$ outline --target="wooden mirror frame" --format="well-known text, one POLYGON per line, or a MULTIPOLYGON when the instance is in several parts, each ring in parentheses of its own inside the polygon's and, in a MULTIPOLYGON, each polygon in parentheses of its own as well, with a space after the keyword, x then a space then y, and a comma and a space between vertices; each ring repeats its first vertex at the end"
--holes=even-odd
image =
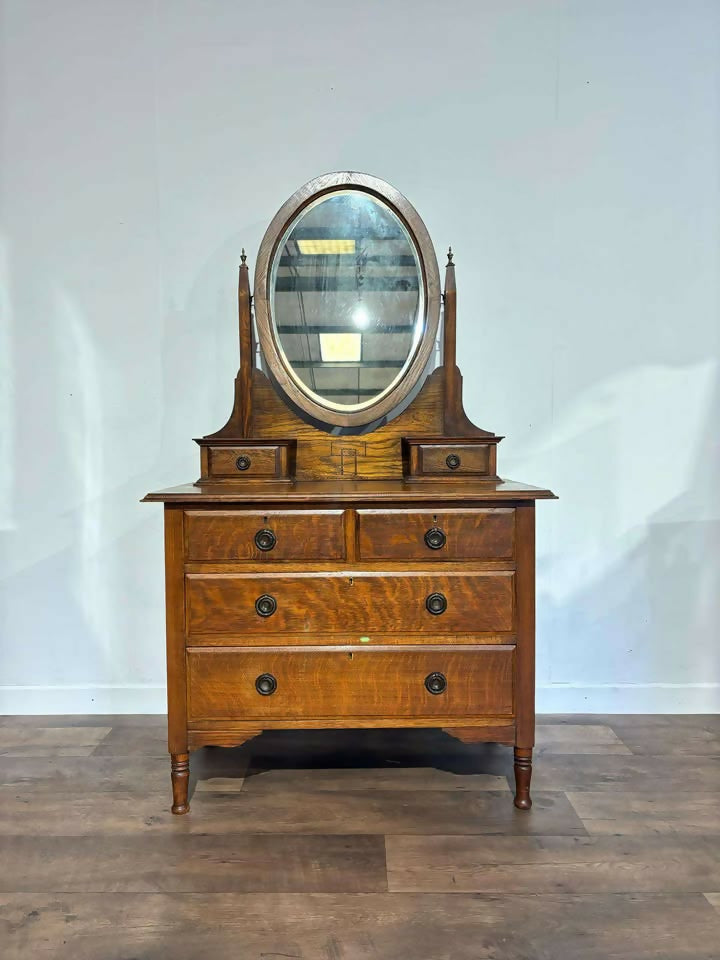
POLYGON ((390 184, 376 177, 352 171, 328 173, 311 180, 294 193, 283 205, 270 223, 261 243, 256 263, 254 290, 255 315, 259 340, 264 359, 278 388, 295 406, 319 423, 331 428, 364 426, 391 415, 394 410, 398 410, 426 370, 436 341, 440 310, 440 276, 435 251, 424 223, 410 202, 390 184), (317 402, 303 390, 289 370, 277 338, 270 307, 270 274, 277 249, 289 226, 307 206, 324 196, 348 189, 364 192, 382 201, 400 220, 410 235, 418 253, 424 291, 423 332, 408 366, 396 384, 362 409, 344 412, 317 402))

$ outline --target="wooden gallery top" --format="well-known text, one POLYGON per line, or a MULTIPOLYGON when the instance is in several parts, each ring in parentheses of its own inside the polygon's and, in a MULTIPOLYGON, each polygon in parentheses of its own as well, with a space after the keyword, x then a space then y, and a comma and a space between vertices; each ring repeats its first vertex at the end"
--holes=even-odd
POLYGON ((534 501, 555 497, 549 490, 499 478, 497 471, 498 436, 471 423, 462 406, 462 377, 456 361, 456 286, 452 253, 448 253, 443 294, 434 250, 423 222, 408 201, 390 185, 369 175, 342 171, 306 183, 281 207, 265 234, 257 257, 253 295, 244 250, 238 286, 240 359, 231 414, 225 426, 199 440, 201 475, 196 482, 148 494, 144 500, 164 502, 169 744, 174 813, 188 812, 189 753, 205 745, 234 746, 269 729, 360 727, 440 727, 464 741, 495 741, 515 746, 516 807, 528 809, 534 727, 534 501))

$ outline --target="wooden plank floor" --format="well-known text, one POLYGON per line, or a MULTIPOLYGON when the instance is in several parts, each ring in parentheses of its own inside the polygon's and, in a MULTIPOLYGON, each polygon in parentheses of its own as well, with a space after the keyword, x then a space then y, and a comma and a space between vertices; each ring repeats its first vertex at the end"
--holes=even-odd
POLYGON ((0 717, 0 956, 5 960, 200 960, 692 960, 720 960, 720 716, 583 716, 539 718, 532 812, 515 811, 510 794, 512 750, 494 745, 465 745, 438 731, 352 731, 267 733, 236 750, 204 749, 191 756, 191 815, 178 818, 169 813, 169 765, 163 717, 0 717))

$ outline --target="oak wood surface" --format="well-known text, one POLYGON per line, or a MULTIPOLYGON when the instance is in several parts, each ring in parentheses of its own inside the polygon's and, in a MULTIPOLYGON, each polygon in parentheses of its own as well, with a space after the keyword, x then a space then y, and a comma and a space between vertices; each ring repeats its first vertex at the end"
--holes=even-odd
POLYGON ((188 707, 190 720, 217 719, 276 719, 398 716, 446 717, 476 713, 500 716, 513 714, 513 648, 467 648, 460 652, 437 648, 430 650, 364 650, 345 652, 306 648, 300 652, 272 649, 247 651, 207 650, 188 652, 188 707), (446 679, 446 689, 437 695, 427 691, 424 679, 437 671, 446 679), (256 678, 266 674, 274 676, 278 688, 270 695, 261 695, 256 689, 256 678))
POLYGON ((235 632, 268 637, 280 633, 293 635, 307 633, 315 636, 330 633, 354 631, 358 637, 378 632, 397 633, 416 633, 431 637, 437 632, 511 631, 514 624, 514 575, 511 571, 419 573, 407 574, 389 570, 382 575, 358 570, 350 576, 346 572, 267 574, 188 574, 186 579, 187 635, 235 632), (438 594, 445 598, 447 608, 436 616, 427 610, 427 598, 438 594), (276 605, 275 612, 267 616, 260 615, 255 608, 261 597, 271 597, 276 605))
POLYGON ((443 503, 455 505, 466 503, 474 506, 483 501, 518 501, 556 498, 552 491, 509 480, 482 480, 459 478, 452 484, 432 480, 422 484, 391 478, 379 480, 368 479, 300 480, 283 487, 259 481, 253 484, 184 484, 147 494, 143 499, 147 502, 171 502, 192 504, 236 503, 240 504, 261 501, 271 507, 285 507, 289 502, 314 503, 319 507, 337 503, 382 501, 392 504, 434 503, 440 510, 443 503))
POLYGON ((358 509, 358 555, 360 559, 432 559, 436 561, 478 559, 513 560, 515 545, 515 512, 512 508, 497 507, 470 511, 451 509, 418 511, 385 509, 358 509), (442 547, 433 549, 425 542, 425 535, 435 528, 446 538, 442 547))
POLYGON ((283 560, 339 560, 345 557, 344 519, 343 510, 299 511, 266 510, 262 511, 226 511, 187 511, 185 518, 185 534, 186 556, 188 560, 248 560, 268 562, 283 560), (255 538, 262 530, 269 530, 276 541, 265 551, 257 546, 255 538))
POLYGON ((228 477, 245 479, 253 477, 275 477, 278 473, 278 447, 274 445, 259 445, 250 447, 246 445, 238 444, 232 447, 220 446, 209 446, 209 476, 228 477), (249 462, 247 469, 241 472, 237 465, 238 457, 246 457, 249 462))

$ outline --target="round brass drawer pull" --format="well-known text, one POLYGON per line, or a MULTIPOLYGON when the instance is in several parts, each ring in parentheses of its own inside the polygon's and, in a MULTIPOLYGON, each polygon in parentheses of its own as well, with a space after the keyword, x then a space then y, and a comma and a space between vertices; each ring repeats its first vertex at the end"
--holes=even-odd
POLYGON ((437 672, 433 672, 426 677, 424 683, 427 690, 430 694, 437 695, 444 693, 447 688, 447 680, 444 674, 437 672))
POLYGON ((269 617, 274 614, 277 609, 277 601, 272 595, 264 594, 257 598, 255 605, 256 612, 263 617, 269 617))
POLYGON ((249 469, 251 465, 251 458, 246 455, 240 455, 236 460, 236 466, 239 471, 245 471, 249 469))
POLYGON ((424 536, 424 542, 431 550, 438 550, 445 546, 446 542, 446 535, 439 527, 433 527, 428 529, 424 536))
POLYGON ((254 539, 255 544, 258 549, 265 552, 273 549, 277 542, 277 538, 272 530, 265 528, 256 532, 254 539))
POLYGON ((426 608, 429 613, 433 615, 439 615, 445 612, 447 608, 447 598, 441 593, 431 593, 426 599, 426 608))
POLYGON ((256 691, 261 695, 268 696, 272 695, 277 689, 277 682, 275 677, 269 673, 265 673, 258 676, 255 682, 256 691))
POLYGON ((446 463, 449 469, 454 470, 459 468, 461 464, 461 459, 459 455, 455 454, 449 454, 446 459, 446 463))

